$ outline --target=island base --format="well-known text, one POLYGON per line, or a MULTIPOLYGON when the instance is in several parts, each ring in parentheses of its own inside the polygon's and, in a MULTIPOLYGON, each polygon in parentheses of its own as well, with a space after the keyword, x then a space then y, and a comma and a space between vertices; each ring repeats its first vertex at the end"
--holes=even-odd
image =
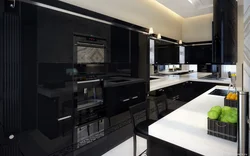
POLYGON ((147 140, 147 148, 148 148, 147 152, 147 156, 201 156, 201 155, 178 146, 172 144, 156 138, 151 136, 149 136, 147 140))

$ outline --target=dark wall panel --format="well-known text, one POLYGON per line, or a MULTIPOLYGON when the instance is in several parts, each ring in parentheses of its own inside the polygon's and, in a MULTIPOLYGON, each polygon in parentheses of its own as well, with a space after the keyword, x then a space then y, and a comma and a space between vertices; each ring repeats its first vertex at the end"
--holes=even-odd
POLYGON ((4 52, 3 56, 4 70, 4 82, 3 80, 4 92, 3 96, 4 104, 4 119, 3 123, 5 132, 19 132, 20 130, 21 125, 20 121, 21 111, 21 55, 20 32, 20 18, 17 16, 9 14, 5 13, 7 14, 4 14, 4 41, 3 45, 4 49, 3 52, 4 52))

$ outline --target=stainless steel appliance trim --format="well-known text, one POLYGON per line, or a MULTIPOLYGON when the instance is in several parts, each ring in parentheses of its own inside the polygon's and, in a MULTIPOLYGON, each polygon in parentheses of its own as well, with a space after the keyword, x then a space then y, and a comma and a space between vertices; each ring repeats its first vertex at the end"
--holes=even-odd
POLYGON ((94 80, 82 81, 77 81, 77 84, 82 84, 86 83, 99 82, 100 80, 99 78, 98 80, 94 80))
POLYGON ((138 97, 139 96, 136 96, 132 97, 132 99, 137 99, 138 97))
POLYGON ((105 48, 105 45, 101 44, 93 43, 89 43, 77 42, 77 44, 75 45, 80 46, 90 47, 99 48, 105 48))
POLYGON ((238 129, 238 155, 249 155, 249 131, 248 133, 249 129, 248 121, 249 117, 249 112, 248 108, 249 104, 249 92, 245 92, 242 91, 238 92, 238 103, 239 101, 238 110, 238 125, 237 123, 238 129))
POLYGON ((59 120, 57 121, 62 121, 68 119, 72 117, 71 115, 67 116, 57 119, 59 120))
POLYGON ((125 99, 121 101, 126 102, 130 100, 131 99, 125 99))
POLYGON ((107 21, 95 18, 88 16, 82 14, 67 10, 56 7, 41 3, 37 2, 35 2, 28 0, 20 0, 18 1, 26 3, 41 7, 56 11, 68 14, 75 16, 76 16, 87 19, 99 22, 110 25, 112 25, 124 28, 130 30, 131 30, 144 34, 149 35, 149 33, 147 32, 141 31, 124 25, 120 24, 114 23, 107 21))

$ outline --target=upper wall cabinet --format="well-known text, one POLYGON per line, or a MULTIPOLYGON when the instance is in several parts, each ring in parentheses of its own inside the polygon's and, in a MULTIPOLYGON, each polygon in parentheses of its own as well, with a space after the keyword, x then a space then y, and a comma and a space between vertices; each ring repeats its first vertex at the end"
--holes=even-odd
POLYGON ((195 46, 189 45, 191 46, 185 46, 185 63, 188 64, 203 64, 212 63, 212 45, 199 45, 195 46))
POLYGON ((177 45, 173 43, 157 40, 155 42, 155 63, 159 65, 172 64, 178 64, 180 63, 179 50, 179 45, 177 45))
POLYGON ((44 63, 67 63, 72 62, 73 58, 73 38, 74 34, 78 34, 86 36, 92 36, 102 38, 106 40, 110 43, 110 27, 109 25, 87 19, 82 18, 55 11, 39 7, 37 9, 37 42, 38 58, 39 62, 44 63))
POLYGON ((220 64, 236 64, 237 60, 237 1, 235 0, 214 0, 213 19, 213 63, 220 64))

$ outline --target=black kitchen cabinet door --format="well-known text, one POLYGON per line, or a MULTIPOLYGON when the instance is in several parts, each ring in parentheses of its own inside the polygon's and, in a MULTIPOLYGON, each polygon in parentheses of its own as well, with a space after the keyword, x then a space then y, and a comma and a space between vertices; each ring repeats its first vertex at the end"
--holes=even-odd
POLYGON ((130 46, 129 48, 130 43, 129 30, 127 29, 115 26, 111 26, 111 61, 114 63, 129 63, 130 61, 130 46))
POLYGON ((38 57, 38 61, 42 63, 67 63, 72 62, 73 58, 72 52, 73 48, 73 19, 70 15, 62 13, 39 7, 37 7, 37 45, 38 57))
POLYGON ((35 155, 40 156, 49 155, 55 152, 62 153, 66 153, 70 155, 65 149, 73 144, 73 88, 72 77, 66 74, 66 69, 71 69, 73 66, 73 25, 72 23, 73 19, 67 14, 62 13, 39 7, 25 3, 21 3, 21 36, 22 40, 21 44, 22 50, 22 93, 22 130, 19 135, 20 141, 20 151, 26 156, 31 156, 35 155), (65 150, 63 152, 59 150, 65 150))
POLYGON ((237 60, 237 5, 238 7, 237 2, 236 0, 214 0, 213 5, 214 3, 213 12, 213 24, 212 29, 213 35, 212 33, 213 39, 213 63, 220 64, 236 64, 237 60))
POLYGON ((168 45, 170 46, 161 47, 157 47, 156 49, 157 57, 156 55, 156 60, 157 64, 161 65, 170 64, 179 64, 179 47, 175 45, 168 45))
POLYGON ((197 46, 186 46, 185 49, 185 60, 186 64, 201 64, 212 63, 212 45, 201 45, 197 46))
POLYGON ((130 31, 130 43, 131 65, 131 76, 137 78, 141 78, 145 80, 146 81, 146 85, 145 90, 146 88, 146 94, 149 90, 149 79, 150 75, 149 70, 149 53, 145 52, 148 51, 149 51, 149 40, 148 35, 144 34, 134 31, 130 31))
POLYGON ((175 44, 168 42, 156 40, 155 43, 155 60, 156 64, 160 65, 171 64, 179 64, 179 46, 175 44))

